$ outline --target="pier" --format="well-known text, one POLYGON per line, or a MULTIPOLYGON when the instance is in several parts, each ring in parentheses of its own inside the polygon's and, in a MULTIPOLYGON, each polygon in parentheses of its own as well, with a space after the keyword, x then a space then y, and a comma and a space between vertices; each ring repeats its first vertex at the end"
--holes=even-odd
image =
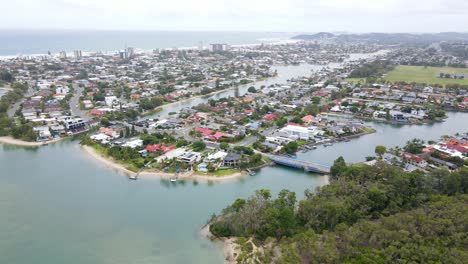
POLYGON ((308 162, 297 159, 292 157, 276 155, 267 154, 266 156, 275 163, 281 165, 299 169, 302 169, 308 172, 312 172, 322 174, 329 174, 330 172, 330 166, 329 166, 322 164, 312 162, 308 162))

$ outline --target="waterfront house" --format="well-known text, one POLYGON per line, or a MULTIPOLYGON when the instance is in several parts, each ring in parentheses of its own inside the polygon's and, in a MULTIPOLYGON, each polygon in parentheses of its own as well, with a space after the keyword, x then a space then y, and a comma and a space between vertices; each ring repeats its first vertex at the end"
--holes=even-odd
POLYGON ((241 159, 241 155, 240 155, 236 153, 228 153, 224 158, 223 162, 223 166, 228 167, 238 167, 241 159))
POLYGON ((188 151, 177 157, 177 160, 184 163, 192 165, 193 164, 200 161, 201 159, 201 154, 197 152, 189 151, 188 151))

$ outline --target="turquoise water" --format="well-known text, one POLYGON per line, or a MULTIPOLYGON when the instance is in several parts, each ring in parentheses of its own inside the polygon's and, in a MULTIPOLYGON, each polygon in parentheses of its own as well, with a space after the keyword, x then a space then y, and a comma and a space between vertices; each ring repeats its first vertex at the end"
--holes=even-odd
POLYGON ((371 156, 375 155, 374 151, 376 145, 384 145, 388 147, 403 146, 410 140, 416 138, 420 138, 426 140, 439 140, 442 135, 453 135, 456 133, 468 133, 468 113, 462 113, 448 112, 449 118, 443 122, 423 125, 392 125, 374 122, 365 122, 366 125, 376 129, 376 133, 363 136, 358 138, 352 139, 348 142, 343 142, 335 144, 331 147, 319 146, 316 150, 305 153, 298 153, 298 157, 308 160, 312 160, 332 164, 333 160, 338 156, 343 156, 347 162, 359 162, 365 160, 365 156, 371 156))
MULTIPOLYGON (((65 141, 37 149, 29 149, 0 145, 0 264, 50 263, 68 263, 72 264, 95 263, 222 263, 223 257, 219 246, 199 236, 199 231, 211 214, 218 212, 237 198, 251 196, 256 189, 265 188, 270 189, 275 193, 285 188, 297 192, 300 198, 307 187, 311 189, 327 184, 328 177, 280 167, 266 167, 255 175, 225 183, 210 184, 202 182, 172 182, 151 178, 142 178, 137 181, 130 181, 120 173, 106 167, 86 155, 75 141, 65 141)), ((299 156, 303 159, 331 163, 341 154, 349 161, 361 161, 365 156, 372 155, 376 144, 394 145, 403 143, 412 138, 437 139, 442 135, 468 131, 468 113, 450 113, 447 122, 430 125, 402 127, 375 123, 371 124, 377 129, 377 133, 326 148, 321 148, 299 156)))
POLYGON ((267 168, 257 175, 227 183, 214 184, 186 182, 172 183, 158 179, 141 179, 137 181, 130 181, 121 174, 99 164, 84 153, 76 142, 67 141, 37 149, 26 149, 0 145, 0 213, 0 263, 178 263, 222 263, 222 253, 215 244, 199 236, 198 232, 212 213, 218 212, 237 198, 250 196, 256 189, 267 188, 277 192, 284 188, 297 191, 300 197, 306 187, 313 188, 327 183, 327 177, 281 168, 267 168))
POLYGON ((105 31, 75 30, 71 31, 55 30, 6 30, 4 29, 0 31, 0 56, 5 55, 32 54, 46 54, 49 50, 53 53, 57 53, 63 50, 70 52, 74 50, 81 50, 85 52, 108 51, 113 51, 122 49, 126 46, 134 47, 144 49, 183 47, 198 47, 200 40, 207 46, 211 43, 226 43, 230 45, 270 43, 286 40, 295 35, 294 33, 247 32, 232 32, 160 31, 105 31))

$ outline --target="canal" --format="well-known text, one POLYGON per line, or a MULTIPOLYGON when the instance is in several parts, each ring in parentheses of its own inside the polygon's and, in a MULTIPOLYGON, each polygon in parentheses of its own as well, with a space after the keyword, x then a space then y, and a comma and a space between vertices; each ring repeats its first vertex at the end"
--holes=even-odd
MULTIPOLYGON (((142 178, 137 181, 130 181, 122 174, 100 164, 82 151, 76 141, 65 141, 35 149, 29 149, 0 145, 0 263, 47 263, 51 264, 66 263, 72 264, 93 263, 222 263, 223 256, 217 245, 199 236, 198 231, 212 214, 218 212, 239 197, 249 197, 256 189, 267 188, 276 193, 283 189, 295 190, 300 198, 306 188, 313 189, 328 183, 327 177, 281 167, 266 167, 255 175, 229 182, 212 184, 204 182, 181 182, 173 183, 155 178, 142 178)), ((408 126, 397 126, 378 123, 370 123, 378 132, 348 142, 336 143, 330 147, 320 147, 312 152, 300 154, 303 159, 331 164, 340 154, 349 162, 360 161, 373 154, 375 145, 382 144, 389 146, 400 145, 413 138, 436 139, 445 134, 453 134, 457 132, 468 132, 468 113, 450 113, 447 122, 428 125, 408 126)))
MULTIPOLYGON (((199 236, 199 230, 213 214, 218 212, 239 197, 248 197, 261 188, 269 189, 276 193, 283 189, 295 191, 301 199, 305 189, 312 189, 328 184, 328 177, 276 166, 264 168, 255 175, 223 183, 180 181, 173 183, 155 178, 142 178, 137 181, 129 181, 124 175, 97 162, 81 150, 77 141, 68 140, 36 149, 28 149, 0 144, 0 263, 13 264, 45 263, 52 264, 123 263, 223 263, 223 256, 219 246, 199 236)), ((375 145, 402 145, 411 138, 437 139, 442 135, 468 131, 468 113, 449 113, 449 117, 445 122, 427 125, 398 126, 379 123, 366 123, 377 129, 376 133, 346 142, 337 143, 330 147, 321 147, 311 152, 299 154, 300 158, 331 164, 340 154, 349 162, 361 161, 367 156, 373 155, 375 145)), ((290 78, 309 74, 323 66, 298 66, 278 67, 279 76, 255 86, 282 83, 290 78)), ((241 95, 247 91, 247 86, 203 98, 197 98, 163 110, 160 115, 198 104, 212 98, 241 95)))

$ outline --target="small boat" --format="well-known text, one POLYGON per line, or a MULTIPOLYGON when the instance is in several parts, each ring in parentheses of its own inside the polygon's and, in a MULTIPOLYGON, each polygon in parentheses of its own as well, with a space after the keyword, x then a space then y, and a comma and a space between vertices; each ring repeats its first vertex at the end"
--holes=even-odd
POLYGON ((334 144, 330 143, 326 143, 325 142, 324 147, 332 146, 334 144))
POLYGON ((249 169, 245 170, 248 172, 249 176, 251 176, 255 175, 255 172, 249 169))
POLYGON ((177 180, 177 178, 171 178, 170 181, 172 182, 176 182, 177 180))
POLYGON ((137 180, 137 177, 139 176, 135 175, 130 175, 129 178, 131 180, 137 180))

